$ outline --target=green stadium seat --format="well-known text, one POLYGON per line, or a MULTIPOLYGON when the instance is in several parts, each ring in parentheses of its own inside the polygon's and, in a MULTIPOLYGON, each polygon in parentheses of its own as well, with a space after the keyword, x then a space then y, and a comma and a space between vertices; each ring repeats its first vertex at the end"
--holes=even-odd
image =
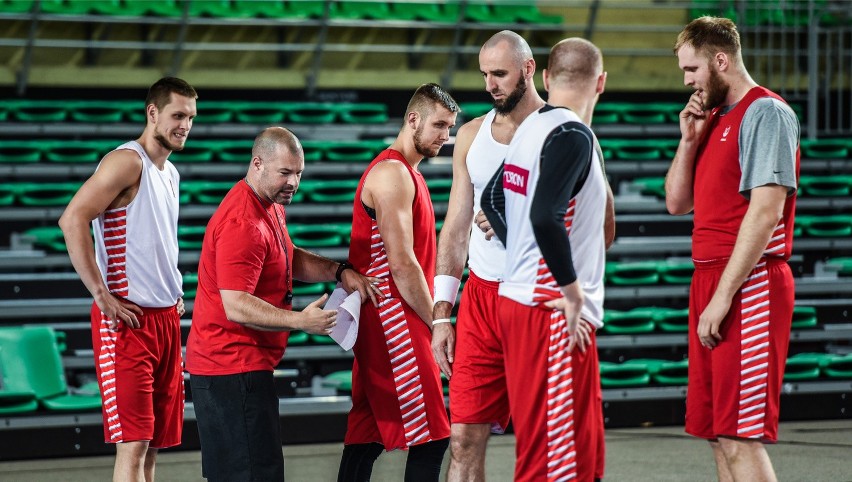
POLYGON ((652 308, 637 308, 627 311, 605 310, 604 319, 603 332, 610 334, 637 334, 653 332, 655 327, 654 322, 652 317, 654 312, 652 308))
POLYGON ((189 15, 193 17, 235 18, 237 13, 232 7, 232 2, 229 0, 191 0, 189 7, 189 15))
POLYGON ((821 365, 822 371, 828 378, 837 378, 848 379, 852 378, 852 354, 847 354, 843 355, 835 355, 826 357, 822 366, 821 365))
POLYGON ((54 141, 45 143, 44 157, 47 161, 59 163, 95 163, 100 161, 102 157, 117 147, 117 142, 112 140, 96 141, 84 141, 71 140, 67 141, 54 141))
POLYGON ((326 335, 322 335, 310 334, 310 340, 312 344, 321 345, 332 345, 337 343, 330 337, 326 335))
MULTIPOLYGON (((21 391, 8 389, 4 386, 0 386, 0 415, 17 415, 32 412, 38 409, 38 402, 34 392, 30 391, 21 391)), ((0 365, 0 373, 2 373, 2 365, 0 365)), ((1 6, 0 12, 3 12, 1 6)))
POLYGON ((609 362, 601 361, 600 368, 601 384, 602 388, 616 388, 638 386, 647 386, 650 382, 650 376, 646 364, 628 364, 630 363, 618 364, 609 362))
POLYGON ((661 280, 666 283, 673 284, 687 284, 691 283, 694 270, 694 265, 692 261, 676 262, 667 261, 658 265, 661 280))
POLYGON ((325 376, 321 382, 322 386, 336 389, 340 393, 351 393, 352 389, 352 370, 346 370, 331 373, 325 376))
POLYGON ((301 282, 296 279, 293 283, 293 296, 314 296, 318 297, 327 291, 328 285, 322 282, 314 283, 301 282))
POLYGON ((845 276, 852 275, 852 257, 836 257, 830 259, 826 261, 826 267, 838 273, 838 275, 845 276))
MULTIPOLYGON (((320 19, 324 17, 327 2, 320 0, 289 0, 287 3, 288 18, 314 19, 320 19)), ((333 17, 337 8, 337 2, 328 4, 329 12, 329 16, 333 17)))
POLYGON ((381 1, 354 1, 348 0, 335 3, 336 7, 333 18, 363 20, 385 20, 393 18, 388 3, 381 1))
POLYGON ((198 139, 190 141, 184 145, 183 149, 179 151, 175 151, 169 156, 169 160, 174 163, 194 163, 199 162, 204 163, 213 161, 215 149, 214 149, 218 142, 209 140, 198 139))
POLYGON ((125 113, 137 104, 124 101, 77 101, 68 103, 68 116, 70 120, 78 122, 91 123, 115 123, 123 121, 125 117, 125 113))
POLYGON ((193 121, 196 124, 215 124, 233 122, 235 106, 234 102, 224 101, 204 101, 197 104, 197 115, 193 121))
POLYGON ((289 122, 299 124, 324 124, 333 123, 337 118, 339 109, 336 104, 315 102, 288 102, 283 104, 283 108, 289 122))
POLYGON ((3 376, 4 386, 15 391, 32 391, 42 406, 51 411, 71 412, 101 409, 101 395, 88 395, 69 393, 56 336, 52 328, 44 326, 0 328, 0 357, 14 362, 3 364, 3 376))
POLYGON ((183 297, 185 300, 189 299, 193 299, 196 297, 198 285, 198 273, 193 273, 187 272, 182 275, 183 285, 183 290, 184 292, 183 297))
POLYGON ((793 312, 792 324, 791 329, 803 329, 816 327, 818 323, 817 312, 816 308, 811 306, 795 306, 793 312))
POLYGON ((14 164, 27 163, 35 163, 41 161, 46 146, 43 141, 0 140, 0 163, 14 164))
POLYGON ((243 123, 266 124, 279 124, 284 122, 288 104, 281 102, 240 102, 233 105, 234 115, 237 122, 243 123))
POLYGON ((538 8, 533 0, 498 3, 492 3, 492 17, 499 19, 505 19, 509 22, 514 22, 540 24, 559 24, 563 22, 563 17, 556 15, 547 15, 542 13, 538 8))
POLYGON ((67 101, 47 101, 25 100, 9 101, 6 106, 8 107, 10 120, 16 120, 22 122, 37 122, 41 123, 54 122, 63 122, 67 119, 68 109, 67 101))
POLYGON ((179 249, 196 250, 200 250, 203 244, 203 240, 206 227, 204 226, 185 226, 179 225, 177 233, 179 249))
POLYGON ((11 183, 0 183, 0 206, 9 206, 14 205, 17 191, 17 184, 11 183))
POLYGON ((801 176, 799 183, 802 191, 809 196, 829 197, 838 196, 849 196, 852 189, 852 176, 837 175, 833 176, 801 176))
POLYGON ((81 185, 79 182, 64 182, 60 183, 22 183, 18 184, 17 197, 18 203, 25 206, 63 206, 68 204, 81 185))
POLYGON ((630 124, 636 124, 641 125, 652 124, 675 123, 679 122, 679 114, 683 109, 685 105, 678 103, 637 103, 631 105, 624 110, 621 115, 623 122, 630 124))
POLYGON ((0 0, 0 12, 5 13, 27 13, 31 11, 34 4, 36 0, 0 0))
POLYGON ((642 177, 633 179, 633 185, 638 187, 641 194, 654 196, 663 199, 665 198, 665 177, 642 177))
POLYGON ((844 237, 852 235, 852 215, 841 214, 836 215, 805 217, 801 221, 797 218, 796 223, 802 222, 802 230, 810 236, 819 237, 844 237))
POLYGON ((623 113, 626 108, 626 104, 620 103, 608 102, 606 103, 600 103, 596 105, 593 115, 592 121, 592 125, 601 124, 615 124, 621 122, 623 113))
POLYGON ((655 373, 652 374, 652 380, 658 384, 663 385, 667 385, 682 386, 687 384, 688 380, 688 360, 685 359, 680 361, 667 361, 657 366, 655 373))
POLYGON ((318 203, 352 203, 359 183, 358 179, 325 180, 323 179, 303 180, 302 185, 305 189, 305 196, 311 201, 318 203))
POLYGON ((311 140, 305 140, 301 142, 304 154, 305 162, 319 162, 325 160, 326 148, 329 144, 329 141, 311 140))
POLYGON ((658 264, 656 261, 646 261, 642 262, 607 262, 605 270, 606 280, 613 285, 644 285, 657 284, 660 279, 658 264))
POLYGON ((250 18, 254 17, 273 18, 284 18, 290 16, 287 4, 284 0, 277 0, 261 2, 254 0, 234 0, 232 4, 233 5, 232 16, 238 18, 250 18))
POLYGON ((461 113, 465 120, 467 121, 486 114, 488 112, 493 108, 493 104, 481 102, 464 102, 460 103, 461 113))
POLYGON ((850 157, 850 147, 852 147, 852 141, 847 139, 833 138, 821 139, 814 140, 802 139, 800 143, 801 151, 804 157, 808 158, 827 159, 842 159, 850 157))
POLYGON ((438 2, 401 2, 397 1, 390 4, 390 14, 392 18, 402 20, 422 20, 434 22, 450 22, 456 20, 453 18, 448 18, 438 2))
POLYGON ((55 252, 67 252, 63 233, 58 226, 44 226, 29 229, 23 233, 24 236, 33 240, 34 246, 46 249, 55 252))
POLYGON ((814 380, 820 378, 820 367, 827 355, 820 353, 800 353, 787 359, 786 364, 785 372, 783 377, 784 381, 791 381, 814 380))
POLYGON ((386 104, 376 103, 358 103, 339 106, 339 115, 341 122, 349 124, 380 124, 388 121, 388 113, 386 104))
POLYGON ((219 161, 225 162, 244 163, 248 164, 252 156, 252 150, 254 141, 250 139, 239 139, 235 140, 231 140, 211 141, 211 148, 214 158, 218 158, 219 161))
POLYGON ((302 331, 290 331, 288 338, 287 346, 299 346, 308 344, 310 338, 308 334, 302 331))
POLYGON ((195 181, 189 188, 191 195, 191 199, 201 204, 218 205, 234 185, 235 183, 231 181, 195 181))
POLYGON ((123 15, 173 17, 179 17, 183 16, 185 2, 181 0, 128 0, 124 2, 123 15))
POLYGON ((440 202, 448 202, 450 197, 450 192, 452 184, 452 178, 435 178, 427 181, 427 185, 429 189, 431 197, 433 203, 440 202))
POLYGON ((343 236, 338 225, 330 223, 324 223, 320 224, 296 224, 288 226, 288 232, 292 241, 295 246, 303 248, 331 247, 343 245, 343 236))
POLYGON ((684 333, 688 332, 689 322, 688 324, 689 311, 687 307, 683 309, 658 309, 653 316, 656 326, 660 331, 672 333, 684 333))
POLYGON ((674 139, 623 139, 621 140, 608 140, 605 144, 612 149, 616 158, 624 160, 651 160, 660 159, 667 160, 672 158, 677 148, 678 140, 674 139))
POLYGON ((388 145, 382 141, 363 140, 361 141, 340 141, 327 144, 325 151, 325 156, 328 161, 337 162, 355 162, 359 163, 373 161, 371 160, 388 145))

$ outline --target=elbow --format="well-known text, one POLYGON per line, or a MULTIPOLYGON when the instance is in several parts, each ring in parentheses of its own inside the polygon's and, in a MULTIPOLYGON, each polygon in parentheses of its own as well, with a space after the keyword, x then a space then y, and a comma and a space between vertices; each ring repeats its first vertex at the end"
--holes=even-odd
POLYGON ((692 202, 688 202, 684 200, 678 200, 674 199, 670 196, 666 196, 666 208, 669 214, 674 215, 683 215, 687 214, 691 212, 693 208, 692 202))

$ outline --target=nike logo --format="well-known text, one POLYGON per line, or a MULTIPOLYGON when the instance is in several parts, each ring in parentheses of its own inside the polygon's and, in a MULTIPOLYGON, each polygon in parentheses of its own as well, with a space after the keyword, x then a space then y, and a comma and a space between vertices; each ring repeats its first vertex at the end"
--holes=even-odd
POLYGON ((775 174, 778 174, 782 172, 783 171, 777 171, 773 170, 774 175, 775 174))

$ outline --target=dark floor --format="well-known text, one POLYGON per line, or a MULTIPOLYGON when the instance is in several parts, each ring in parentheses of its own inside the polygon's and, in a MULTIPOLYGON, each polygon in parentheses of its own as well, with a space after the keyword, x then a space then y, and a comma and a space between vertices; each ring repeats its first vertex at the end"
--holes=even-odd
MULTIPOLYGON (((704 442, 685 435, 681 427, 652 427, 607 430, 607 481, 714 481, 715 473, 710 450, 704 442)), ((852 419, 782 423, 780 427, 780 443, 767 447, 780 481, 836 482, 852 481, 852 419)), ((112 456, 101 456, 7 462, 0 463, 0 480, 12 482, 45 482, 110 480, 112 470, 112 456)), ((342 444, 285 445, 286 477, 288 481, 335 481, 342 444)), ((183 482, 202 480, 200 476, 200 454, 196 451, 167 451, 160 454, 156 480, 183 482)), ((512 477, 514 450, 514 436, 493 436, 489 446, 486 475, 490 481, 509 481, 512 477)), ((382 455, 375 466, 373 481, 402 481, 405 453, 396 451, 382 455)))

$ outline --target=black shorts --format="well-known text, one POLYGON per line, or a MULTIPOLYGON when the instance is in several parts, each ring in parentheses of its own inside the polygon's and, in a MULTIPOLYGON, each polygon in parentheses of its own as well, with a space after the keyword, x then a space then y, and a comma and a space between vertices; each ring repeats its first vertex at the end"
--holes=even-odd
POLYGON ((256 371, 234 375, 210 376, 190 375, 190 382, 202 453, 202 475, 210 481, 236 482, 247 481, 284 481, 284 469, 278 403, 272 372, 256 371))

